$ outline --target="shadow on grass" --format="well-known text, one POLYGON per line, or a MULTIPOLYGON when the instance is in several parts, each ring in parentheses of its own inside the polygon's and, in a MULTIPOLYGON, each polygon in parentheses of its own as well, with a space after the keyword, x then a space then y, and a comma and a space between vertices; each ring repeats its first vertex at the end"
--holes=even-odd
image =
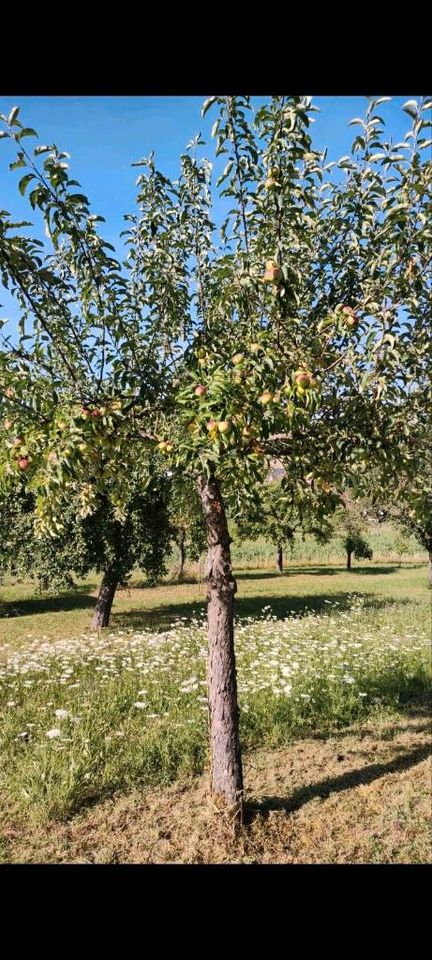
POLYGON ((4 601, 0 601, 0 619, 38 614, 61 612, 66 612, 83 609, 90 609, 94 607, 96 601, 94 597, 88 594, 88 585, 75 587, 73 591, 66 592, 56 596, 49 596, 45 595, 28 598, 4 601))
POLYGON ((363 768, 345 773, 338 777, 329 778, 297 789, 288 797, 278 797, 272 796, 264 797, 259 801, 249 801, 246 805, 246 822, 251 822, 257 815, 267 813, 271 811, 282 810, 288 813, 294 812, 315 798, 326 799, 333 793, 337 793, 370 783, 377 779, 390 773, 395 773, 406 770, 432 755, 432 744, 426 744, 418 747, 385 763, 370 764, 363 768))
POLYGON ((297 575, 328 576, 345 574, 350 575, 356 574, 365 575, 382 575, 394 573, 399 568, 395 565, 382 565, 370 567, 359 567, 353 566, 350 572, 343 566, 324 565, 299 566, 287 566, 282 573, 271 570, 266 571, 259 570, 243 571, 235 575, 237 580, 252 580, 271 579, 280 580, 285 578, 289 579, 290 575, 298 576, 297 575))
MULTIPOLYGON (((299 596, 269 596, 263 595, 244 597, 236 597, 235 608, 236 620, 249 617, 256 618, 262 615, 263 607, 270 606, 272 615, 281 620, 290 615, 301 616, 308 613, 327 613, 333 610, 342 611, 350 607, 352 598, 346 593, 332 593, 330 602, 327 594, 319 594, 299 596)), ((164 629, 185 617, 187 623, 196 616, 206 614, 206 600, 191 601, 159 606, 145 610, 114 611, 111 618, 112 627, 131 627, 135 629, 160 627, 164 629)), ((364 609, 380 610, 390 605, 405 605, 410 603, 410 599, 379 598, 372 595, 364 597, 364 609)))

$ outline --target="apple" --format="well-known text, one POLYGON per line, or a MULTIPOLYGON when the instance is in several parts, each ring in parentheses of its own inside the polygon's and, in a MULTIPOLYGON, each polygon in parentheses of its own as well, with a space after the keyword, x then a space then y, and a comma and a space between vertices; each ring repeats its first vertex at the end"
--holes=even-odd
POLYGON ((206 350, 202 347, 197 350, 196 354, 199 359, 204 359, 206 356, 206 350))
POLYGON ((88 408, 84 407, 82 407, 81 410, 81 416, 85 419, 91 416, 91 412, 88 408))
POLYGON ((214 430, 217 426, 217 422, 213 419, 211 419, 207 422, 206 426, 208 431, 214 430))
POLYGON ((91 416, 94 418, 98 418, 102 416, 102 411, 99 409, 93 409, 91 412, 91 416))
POLYGON ((280 267, 275 260, 266 261, 266 269, 263 280, 277 285, 281 281, 282 277, 282 271, 280 267))
POLYGON ((294 376, 297 385, 305 389, 309 387, 312 376, 309 371, 304 369, 300 369, 295 372, 294 376))
POLYGON ((263 405, 267 405, 272 400, 273 396, 273 394, 268 390, 263 392, 261 396, 260 395, 259 400, 263 405))
POLYGON ((249 428, 246 425, 242 430, 242 436, 246 438, 250 437, 251 433, 249 428))
POLYGON ((6 397, 10 399, 14 396, 15 392, 13 388, 12 387, 8 387, 5 392, 6 397))
POLYGON ((230 425, 229 421, 224 420, 226 421, 220 421, 217 423, 217 427, 220 433, 224 433, 228 431, 230 429, 230 425))
POLYGON ((9 419, 8 419, 4 421, 4 426, 5 430, 8 430, 12 428, 13 426, 13 421, 9 419))
POLYGON ((205 395, 207 389, 203 384, 202 386, 201 384, 196 387, 194 392, 196 396, 201 397, 205 395))
POLYGON ((167 442, 165 446, 165 449, 167 453, 172 452, 174 448, 174 446, 172 443, 168 442, 167 442))
POLYGON ((48 458, 47 458, 49 462, 53 463, 57 462, 58 456, 57 458, 57 454, 53 451, 52 451, 48 454, 48 458))
POLYGON ((161 451, 165 451, 167 447, 167 443, 166 441, 162 441, 157 444, 157 448, 161 451))
POLYGON ((17 448, 21 446, 24 442, 23 438, 19 437, 15 437, 13 441, 12 446, 13 448, 17 448))
POLYGON ((235 366, 236 365, 240 364, 243 360, 245 356, 241 353, 236 353, 232 358, 232 362, 235 366))
POLYGON ((18 465, 19 469, 23 471, 27 470, 27 469, 29 465, 29 458, 26 456, 22 456, 24 457, 20 457, 18 461, 18 465))
POLYGON ((277 403, 280 402, 281 397, 281 393, 282 392, 278 391, 273 395, 273 402, 277 403))
POLYGON ((255 342, 250 345, 250 351, 252 354, 256 354, 260 351, 261 347, 261 346, 259 343, 255 342))
POLYGON ((272 176, 270 176, 266 178, 265 183, 264 185, 266 190, 270 191, 274 189, 279 186, 279 185, 278 181, 272 176))

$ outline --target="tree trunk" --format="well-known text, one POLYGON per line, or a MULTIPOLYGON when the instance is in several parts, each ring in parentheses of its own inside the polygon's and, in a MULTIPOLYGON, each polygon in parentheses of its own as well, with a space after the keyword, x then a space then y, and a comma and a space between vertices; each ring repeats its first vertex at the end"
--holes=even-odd
POLYGON ((197 482, 207 529, 208 551, 206 574, 208 608, 208 685, 211 775, 211 793, 214 806, 230 815, 235 830, 241 825, 243 812, 243 780, 239 728, 239 718, 234 640, 234 595, 237 587, 232 574, 229 533, 225 510, 218 482, 213 476, 209 479, 201 475, 197 482))
POLYGON ((109 622, 112 605, 118 582, 118 577, 109 567, 103 576, 92 621, 92 629, 95 631, 108 626, 109 622))
POLYGON ((428 552, 429 558, 429 584, 432 588, 432 550, 429 550, 429 554, 428 552))
POLYGON ((178 580, 181 580, 183 576, 186 552, 185 547, 185 531, 181 529, 179 536, 178 544, 179 550, 179 561, 178 576, 178 580))
POLYGON ((276 563, 277 569, 281 574, 283 571, 283 550, 282 545, 278 544, 276 551, 276 563))
POLYGON ((351 570, 351 563, 352 551, 347 551, 347 570, 351 570))

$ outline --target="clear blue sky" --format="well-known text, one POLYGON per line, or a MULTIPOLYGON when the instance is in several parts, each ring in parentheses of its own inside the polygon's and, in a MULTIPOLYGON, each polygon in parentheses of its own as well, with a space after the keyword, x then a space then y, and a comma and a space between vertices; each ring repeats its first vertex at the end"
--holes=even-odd
MULTIPOLYGON (((125 226, 122 214, 134 211, 135 181, 139 171, 129 165, 154 150, 158 168, 172 178, 178 175, 178 157, 192 137, 200 130, 208 145, 203 151, 212 159, 213 146, 210 142, 210 132, 216 113, 211 109, 203 120, 200 113, 204 97, 30 97, 4 97, 0 95, 0 112, 8 114, 13 105, 21 105, 20 119, 25 125, 33 127, 38 131, 41 143, 55 143, 70 154, 70 172, 72 177, 80 182, 83 191, 91 200, 92 211, 106 217, 106 224, 100 226, 105 239, 115 246, 120 257, 124 256, 124 245, 119 243, 119 233, 125 226)), ((315 114, 316 121, 312 128, 314 146, 319 149, 328 148, 330 161, 348 153, 358 128, 347 126, 351 118, 364 115, 367 97, 313 97, 321 112, 315 114)), ((19 196, 16 185, 23 171, 9 172, 9 162, 15 157, 10 141, 2 140, 0 144, 0 206, 20 218, 36 220, 28 202, 19 196)), ((381 105, 379 110, 385 120, 389 135, 398 142, 409 128, 409 117, 400 109, 405 100, 417 97, 413 94, 408 94, 381 105)), ((0 287, 1 317, 16 315, 5 292, 0 287)), ((217 222, 222 208, 216 205, 213 214, 217 222)), ((258 105, 268 98, 253 98, 254 105, 258 105)), ((37 140, 25 140, 27 148, 37 140)))

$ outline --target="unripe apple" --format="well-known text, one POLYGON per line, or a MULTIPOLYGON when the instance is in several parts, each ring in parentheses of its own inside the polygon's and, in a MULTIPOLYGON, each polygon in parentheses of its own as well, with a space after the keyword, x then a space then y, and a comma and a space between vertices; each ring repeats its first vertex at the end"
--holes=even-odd
POLYGON ((168 442, 167 442, 165 446, 165 449, 167 453, 171 452, 174 450, 174 446, 172 443, 168 442))
POLYGON ((278 182, 273 176, 269 176, 265 181, 264 185, 266 190, 270 191, 274 189, 279 186, 278 182))
POLYGON ((4 429, 7 430, 11 429, 13 426, 13 421, 9 419, 8 419, 4 421, 4 429))
POLYGON ((245 356, 241 353, 236 353, 232 358, 232 362, 235 366, 236 365, 240 364, 243 360, 245 356))
POLYGON ((266 269, 263 280, 277 285, 281 281, 282 277, 282 271, 280 267, 275 260, 266 261, 266 269))
POLYGON ((277 403, 280 402, 281 397, 281 393, 282 392, 278 391, 273 395, 273 402, 277 403))
POLYGON ((202 347, 197 350, 196 354, 199 359, 204 359, 206 356, 206 350, 202 347))
POLYGON ((217 427, 220 433, 224 433, 228 431, 230 429, 230 425, 229 421, 224 420, 226 421, 220 421, 217 423, 217 427))
POLYGON ((187 426, 187 430, 191 433, 195 433, 197 429, 198 424, 194 421, 192 422, 190 422, 187 426))
POLYGON ((201 384, 196 387, 194 392, 196 396, 201 397, 205 395, 206 391, 207 388, 203 385, 202 386, 201 384))
POLYGON ((260 351, 261 347, 261 346, 259 343, 255 342, 250 345, 250 351, 252 354, 256 354, 260 351))
POLYGON ((206 359, 203 358, 198 360, 198 365, 203 368, 207 366, 207 359, 206 359))
POLYGON ((165 451, 167 447, 167 443, 166 441, 162 441, 157 444, 157 448, 161 451, 165 451))
POLYGON ((5 392, 6 397, 10 399, 14 396, 15 392, 13 387, 8 387, 5 392))
POLYGON ((27 470, 27 469, 29 465, 29 458, 25 456, 21 457, 20 457, 18 461, 18 465, 19 469, 23 471, 27 470))
POLYGON ((267 405, 272 400, 273 394, 269 391, 268 390, 263 392, 261 396, 260 395, 259 400, 263 405, 267 405))

